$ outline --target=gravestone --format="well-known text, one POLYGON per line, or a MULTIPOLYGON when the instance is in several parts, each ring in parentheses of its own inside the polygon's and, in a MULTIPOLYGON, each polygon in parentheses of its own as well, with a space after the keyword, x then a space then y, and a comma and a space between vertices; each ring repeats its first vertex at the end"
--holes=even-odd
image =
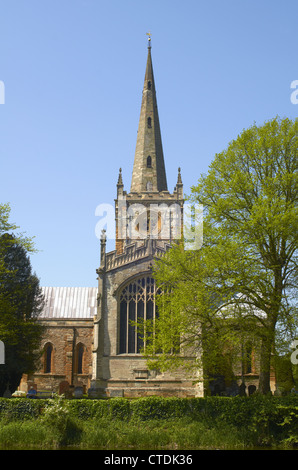
POLYGON ((77 398, 82 398, 83 396, 83 387, 75 387, 74 392, 74 397, 77 398))

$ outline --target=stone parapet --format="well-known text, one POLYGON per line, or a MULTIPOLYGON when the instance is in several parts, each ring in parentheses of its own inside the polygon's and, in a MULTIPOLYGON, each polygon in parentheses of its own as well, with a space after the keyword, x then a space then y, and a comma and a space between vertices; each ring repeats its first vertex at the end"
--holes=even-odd
POLYGON ((152 239, 147 239, 142 242, 138 241, 125 245, 124 249, 122 253, 118 253, 117 250, 112 251, 106 254, 105 263, 105 268, 106 272, 123 266, 132 263, 136 262, 150 256, 152 257, 161 258, 171 246, 169 243, 158 240, 152 239))

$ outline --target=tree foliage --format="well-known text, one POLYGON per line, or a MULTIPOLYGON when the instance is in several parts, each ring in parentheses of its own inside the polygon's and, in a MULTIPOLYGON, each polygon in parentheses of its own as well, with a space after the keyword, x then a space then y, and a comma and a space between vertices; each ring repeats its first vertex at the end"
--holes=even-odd
POLYGON ((5 364, 0 365, 0 397, 8 385, 12 393, 16 389, 23 373, 29 373, 34 369, 38 356, 39 345, 43 327, 37 320, 43 305, 43 298, 38 278, 32 271, 29 255, 34 249, 33 241, 21 234, 13 234, 17 227, 9 222, 9 215, 10 209, 8 205, 0 205, 0 338, 5 344, 5 364))
POLYGON ((277 333, 281 328, 291 335, 296 328, 297 258, 298 226, 298 120, 274 118, 260 126, 254 125, 240 134, 223 152, 216 154, 207 174, 200 177, 197 185, 192 187, 190 199, 194 204, 199 203, 204 206, 204 243, 199 251, 185 251, 182 244, 171 249, 156 265, 154 272, 157 282, 167 294, 160 299, 159 319, 154 326, 155 332, 154 340, 147 340, 147 357, 154 362, 155 366, 168 367, 170 362, 176 366, 178 361, 184 362, 173 353, 179 342, 185 356, 187 350, 193 348, 199 358, 206 351, 216 365, 215 356, 222 357, 223 352, 232 358, 234 349, 240 353, 246 338, 260 343, 260 392, 267 393, 269 389, 271 358, 276 347, 277 333), (223 347, 217 355, 215 345, 219 342, 223 347), (158 347, 163 352, 157 356, 158 347))

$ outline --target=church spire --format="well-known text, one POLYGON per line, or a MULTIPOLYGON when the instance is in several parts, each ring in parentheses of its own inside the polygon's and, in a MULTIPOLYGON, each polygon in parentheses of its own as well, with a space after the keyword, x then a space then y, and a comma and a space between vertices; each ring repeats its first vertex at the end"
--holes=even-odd
POLYGON ((147 61, 143 91, 141 108, 136 146, 131 186, 131 192, 141 193, 167 191, 167 184, 164 160, 161 136, 158 112, 151 53, 151 36, 149 32, 147 61))

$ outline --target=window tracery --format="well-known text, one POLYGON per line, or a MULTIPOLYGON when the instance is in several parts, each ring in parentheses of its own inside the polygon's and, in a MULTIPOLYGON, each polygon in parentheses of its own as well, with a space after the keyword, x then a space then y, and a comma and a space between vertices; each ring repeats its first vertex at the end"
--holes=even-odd
POLYGON ((119 350, 119 354, 132 353, 136 354, 140 353, 144 346, 144 330, 140 331, 139 325, 140 326, 144 327, 144 323, 148 320, 154 320, 158 316, 157 307, 155 301, 157 292, 155 282, 155 280, 149 276, 145 276, 136 279, 125 286, 122 290, 119 297, 120 313, 120 319, 119 350))

